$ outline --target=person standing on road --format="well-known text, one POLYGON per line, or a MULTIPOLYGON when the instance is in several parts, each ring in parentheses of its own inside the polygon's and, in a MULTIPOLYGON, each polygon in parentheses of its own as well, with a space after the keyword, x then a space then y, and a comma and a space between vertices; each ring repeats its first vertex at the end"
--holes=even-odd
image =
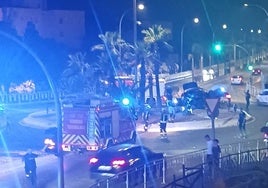
POLYGON ((240 133, 240 137, 246 138, 246 130, 245 125, 246 127, 246 114, 243 110, 243 108, 240 108, 240 111, 237 124, 238 124, 239 129, 240 133))
POLYGON ((214 167, 218 168, 219 166, 219 161, 220 157, 221 149, 219 145, 219 141, 218 139, 214 139, 213 142, 212 152, 213 154, 213 163, 214 167))
POLYGON ((213 159, 213 141, 210 137, 209 135, 205 135, 205 137, 204 137, 206 141, 207 149, 206 160, 206 162, 208 165, 210 175, 212 171, 213 159))
POLYGON ((25 171, 26 177, 29 177, 29 175, 31 172, 33 176, 36 176, 36 171, 37 165, 36 167, 36 162, 35 158, 39 157, 38 156, 37 154, 33 153, 31 149, 28 149, 26 154, 24 155, 22 159, 25 165, 25 171))
POLYGON ((251 96, 249 92, 249 91, 248 89, 245 93, 246 107, 246 111, 250 110, 249 109, 250 101, 251 96))
POLYGON ((142 115, 142 118, 144 122, 144 130, 147 131, 148 131, 149 122, 149 118, 151 109, 151 106, 149 104, 145 104, 144 107, 142 115))
POLYGON ((167 137, 167 133, 166 129, 168 118, 168 114, 166 110, 167 109, 164 109, 161 114, 160 125, 160 133, 161 139, 162 139, 167 137))
POLYGON ((169 122, 174 123, 175 117, 175 107, 173 101, 174 100, 168 100, 167 103, 168 110, 169 116, 169 122))

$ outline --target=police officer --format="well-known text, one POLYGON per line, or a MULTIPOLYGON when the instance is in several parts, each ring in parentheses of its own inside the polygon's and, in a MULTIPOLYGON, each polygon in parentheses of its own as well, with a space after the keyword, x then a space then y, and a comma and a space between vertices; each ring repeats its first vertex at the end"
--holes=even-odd
POLYGON ((249 91, 248 89, 245 93, 246 107, 246 111, 250 110, 249 109, 250 101, 251 96, 249 92, 249 91))
POLYGON ((35 158, 39 157, 38 156, 37 154, 32 153, 32 150, 30 149, 28 149, 26 154, 24 155, 22 160, 24 161, 25 165, 25 172, 27 177, 29 177, 30 171, 32 174, 32 175, 36 176, 36 162, 35 158))
POLYGON ((144 108, 142 115, 143 120, 145 124, 144 125, 144 130, 147 131, 148 129, 149 123, 149 119, 151 108, 152 107, 148 104, 146 104, 145 103, 144 108))
POLYGON ((246 114, 243 110, 243 108, 240 108, 240 114, 239 112, 238 123, 237 121, 240 133, 240 136, 244 138, 246 138, 246 127, 245 129, 246 123, 246 114))
POLYGON ((168 119, 168 114, 166 109, 163 109, 161 114, 160 125, 160 133, 161 139, 166 138, 167 136, 166 128, 168 119))

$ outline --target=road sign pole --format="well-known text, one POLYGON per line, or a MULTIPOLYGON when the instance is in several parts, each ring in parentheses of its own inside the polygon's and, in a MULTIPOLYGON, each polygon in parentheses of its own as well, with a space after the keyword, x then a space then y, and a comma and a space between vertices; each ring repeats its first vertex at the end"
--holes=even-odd
POLYGON ((211 117, 210 120, 211 118, 212 132, 212 138, 215 139, 215 117, 211 117))

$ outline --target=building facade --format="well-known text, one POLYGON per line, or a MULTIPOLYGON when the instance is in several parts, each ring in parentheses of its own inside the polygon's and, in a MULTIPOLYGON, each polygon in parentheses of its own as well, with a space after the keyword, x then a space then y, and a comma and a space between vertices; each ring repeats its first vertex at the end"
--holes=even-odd
POLYGON ((44 0, 36 1, 29 0, 25 1, 21 1, 24 2, 19 4, 10 3, 5 6, 0 7, 0 21, 9 23, 17 32, 18 36, 23 36, 25 32, 28 23, 34 24, 36 30, 39 34, 41 38, 48 39, 53 39, 58 42, 66 45, 73 48, 77 48, 81 47, 86 34, 85 23, 85 11, 81 10, 50 10, 46 8, 46 4, 44 0))

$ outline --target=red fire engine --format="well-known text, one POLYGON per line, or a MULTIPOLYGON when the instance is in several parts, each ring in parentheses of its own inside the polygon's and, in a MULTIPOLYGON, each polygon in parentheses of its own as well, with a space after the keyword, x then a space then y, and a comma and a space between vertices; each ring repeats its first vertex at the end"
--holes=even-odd
POLYGON ((63 115, 63 139, 62 144, 63 151, 71 151, 81 149, 91 151, 96 151, 101 149, 118 143, 127 142, 136 142, 136 125, 131 113, 128 107, 124 107, 119 103, 115 103, 112 99, 108 98, 94 98, 84 103, 80 103, 74 102, 70 104, 64 104, 62 109, 63 115))

